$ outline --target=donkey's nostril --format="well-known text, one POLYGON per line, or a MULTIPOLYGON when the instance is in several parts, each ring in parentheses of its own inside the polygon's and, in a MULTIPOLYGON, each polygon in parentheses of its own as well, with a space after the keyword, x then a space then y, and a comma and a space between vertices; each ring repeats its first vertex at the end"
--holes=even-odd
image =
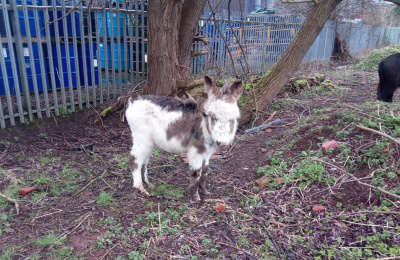
POLYGON ((218 141, 216 142, 218 146, 219 145, 222 143, 218 141))

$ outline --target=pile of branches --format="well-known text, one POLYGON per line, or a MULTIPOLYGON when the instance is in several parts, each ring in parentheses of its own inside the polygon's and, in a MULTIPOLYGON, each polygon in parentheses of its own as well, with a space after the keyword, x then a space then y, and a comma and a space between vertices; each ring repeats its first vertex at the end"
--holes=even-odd
POLYGON ((288 92, 295 93, 295 94, 299 93, 304 89, 309 89, 309 88, 317 86, 322 87, 327 91, 337 87, 328 81, 325 82, 325 76, 323 75, 318 75, 314 77, 308 77, 302 76, 289 79, 288 84, 287 82, 281 92, 282 93, 288 92))

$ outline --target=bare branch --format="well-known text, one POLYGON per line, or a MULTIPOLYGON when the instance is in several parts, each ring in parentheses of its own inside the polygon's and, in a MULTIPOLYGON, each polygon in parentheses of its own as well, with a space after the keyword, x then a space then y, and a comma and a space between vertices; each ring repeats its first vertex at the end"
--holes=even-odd
POLYGON ((355 180, 361 185, 366 186, 373 189, 377 190, 387 195, 400 199, 400 196, 387 191, 375 186, 362 182, 355 176, 347 171, 337 166, 325 161, 314 158, 310 158, 311 160, 321 162, 332 167, 336 168, 344 173, 345 173, 351 177, 355 180))
POLYGON ((8 194, 6 194, 0 193, 0 197, 2 197, 8 201, 12 202, 13 203, 14 203, 16 210, 18 216, 19 213, 19 205, 17 201, 18 200, 13 199, 8 196, 8 194))
MULTIPOLYGON (((215 26, 215 27, 218 31, 221 36, 227 49, 229 56, 231 59, 232 64, 234 72, 236 77, 238 77, 238 75, 236 71, 236 69, 234 65, 234 61, 233 56, 229 48, 229 46, 224 36, 223 38, 223 34, 220 29, 219 26, 215 26)), ((208 1, 208 2, 210 9, 212 13, 212 16, 214 24, 219 24, 216 21, 215 15, 215 11, 212 7, 212 6, 209 0, 208 1)))
POLYGON ((206 37, 202 36, 195 36, 193 39, 193 41, 200 41, 207 45, 209 44, 209 41, 206 37))
POLYGON ((373 129, 369 128, 359 125, 357 125, 357 127, 363 130, 372 132, 380 135, 400 145, 400 140, 394 138, 386 134, 373 129))
POLYGON ((196 52, 192 53, 192 57, 202 56, 203 55, 207 55, 208 53, 208 51, 202 51, 200 52, 196 52))

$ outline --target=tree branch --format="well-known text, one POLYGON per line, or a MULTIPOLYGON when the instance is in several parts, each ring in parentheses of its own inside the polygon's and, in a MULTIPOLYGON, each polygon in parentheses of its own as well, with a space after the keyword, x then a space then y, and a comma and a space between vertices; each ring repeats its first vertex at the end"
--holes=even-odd
POLYGON ((6 194, 0 193, 0 197, 2 197, 8 201, 12 202, 13 203, 14 203, 16 210, 18 216, 19 213, 19 205, 17 201, 18 200, 13 199, 8 196, 8 194, 6 194))
MULTIPOLYGON (((233 55, 232 54, 228 44, 225 38, 226 37, 222 37, 223 34, 220 29, 219 26, 215 26, 215 27, 218 31, 222 38, 227 49, 229 56, 231 60, 235 76, 238 78, 238 76, 234 63, 233 55)), ((208 2, 210 9, 212 13, 212 16, 214 24, 218 24, 215 17, 215 12, 211 5, 210 0, 208 0, 208 2)))
POLYGON ((205 37, 203 36, 195 36, 193 39, 194 43, 196 41, 200 41, 207 45, 209 44, 209 40, 205 37))
POLYGON ((192 57, 200 56, 205 55, 209 54, 208 53, 208 51, 202 51, 200 52, 196 52, 192 53, 192 57))
POLYGON ((357 125, 357 127, 363 130, 372 132, 380 135, 400 145, 400 141, 399 140, 392 137, 386 134, 373 129, 369 128, 359 125, 357 125))
POLYGON ((191 90, 191 89, 195 88, 204 84, 204 79, 199 79, 197 80, 196 80, 188 82, 178 82, 178 87, 176 88, 176 92, 171 96, 180 96, 187 91, 191 90))
POLYGON ((300 224, 296 224, 286 225, 285 228, 288 227, 293 227, 304 226, 309 225, 315 222, 321 222, 325 220, 332 219, 340 217, 350 216, 360 214, 389 214, 400 215, 400 212, 394 211, 360 211, 358 212, 354 212, 346 214, 339 214, 327 217, 320 219, 315 219, 309 222, 300 224))
POLYGON ((311 160, 321 162, 334 168, 336 168, 344 173, 345 173, 351 177, 355 180, 361 185, 366 186, 373 189, 377 190, 387 195, 400 199, 400 196, 387 191, 375 186, 362 182, 356 177, 352 174, 345 170, 337 166, 325 161, 314 158, 310 158, 311 160))

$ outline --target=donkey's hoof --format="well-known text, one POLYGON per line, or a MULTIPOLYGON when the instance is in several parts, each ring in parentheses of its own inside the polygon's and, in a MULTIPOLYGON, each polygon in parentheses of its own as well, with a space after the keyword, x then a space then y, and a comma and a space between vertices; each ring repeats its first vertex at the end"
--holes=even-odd
POLYGON ((199 202, 201 199, 198 193, 197 193, 193 195, 191 202, 194 203, 199 202))
POLYGON ((153 189, 155 188, 155 185, 153 183, 149 182, 145 183, 147 184, 148 188, 153 189))
POLYGON ((150 195, 145 188, 139 188, 139 189, 142 194, 146 196, 150 196, 150 195))
POLYGON ((211 194, 208 190, 204 188, 205 189, 200 189, 199 192, 204 195, 210 195, 211 194))

